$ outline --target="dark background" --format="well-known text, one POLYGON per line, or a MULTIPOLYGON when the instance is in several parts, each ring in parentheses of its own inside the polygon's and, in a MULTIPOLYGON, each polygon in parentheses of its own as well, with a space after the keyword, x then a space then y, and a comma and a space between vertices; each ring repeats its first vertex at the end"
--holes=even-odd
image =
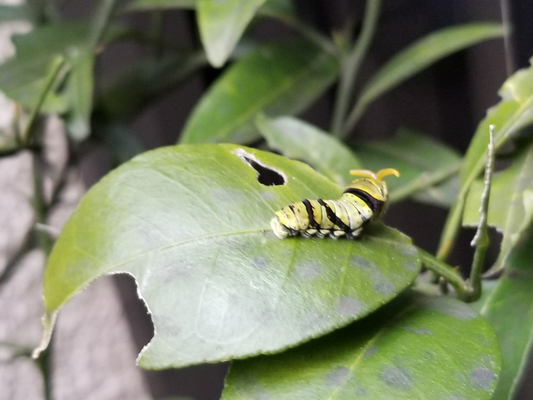
MULTIPOLYGON (((464 153, 479 121, 485 116, 487 108, 498 102, 497 90, 512 71, 529 65, 529 57, 533 55, 533 1, 526 0, 384 0, 377 32, 361 72, 360 83, 398 51, 429 32, 448 26, 479 21, 506 21, 512 24, 513 32, 507 40, 492 40, 446 58, 382 97, 370 107, 352 135, 358 139, 390 138, 400 127, 411 128, 444 142, 464 153)), ((136 118, 131 126, 147 149, 175 143, 188 115, 205 89, 221 72, 216 70, 206 70, 195 75, 183 85, 173 90, 136 118)), ((219 399, 227 365, 207 365, 178 370, 145 372, 155 398, 172 395, 189 395, 198 400, 219 399)), ((387 223, 410 235, 419 246, 434 253, 447 212, 440 208, 407 202, 391 208, 386 217, 387 223)), ((349 0, 298 0, 297 5, 301 16, 326 34, 342 27, 346 14, 361 19, 364 2, 349 0)), ((139 351, 152 337, 152 327, 143 305, 137 298, 132 280, 124 275, 116 277, 139 351)), ((190 47, 199 43, 194 14, 189 11, 169 11, 165 17, 165 35, 190 47)), ((120 44, 104 52, 97 67, 97 74, 116 71, 140 58, 148 50, 133 44, 120 44)), ((108 155, 96 146, 87 145, 82 150, 81 162, 85 179, 89 186, 111 167, 108 155)), ((325 129, 329 126, 333 95, 333 88, 301 117, 325 129)), ((259 40, 278 39, 295 35, 289 28, 274 20, 264 20, 251 28, 252 35, 259 40)), ((453 265, 469 265, 471 254, 469 244, 474 232, 462 232, 457 249, 450 260, 453 265)), ((71 0, 65 10, 71 18, 84 17, 91 13, 94 3, 82 0, 71 0)), ((148 28, 150 13, 138 13, 125 17, 125 21, 141 28, 148 28)), ((519 400, 533 398, 531 384, 520 392, 519 400)))

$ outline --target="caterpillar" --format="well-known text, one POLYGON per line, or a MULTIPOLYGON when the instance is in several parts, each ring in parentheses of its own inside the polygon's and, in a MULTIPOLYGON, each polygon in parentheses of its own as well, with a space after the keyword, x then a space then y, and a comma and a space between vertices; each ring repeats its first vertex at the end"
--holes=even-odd
POLYGON ((320 238, 324 238, 328 233, 331 238, 336 239, 345 235, 349 239, 353 239, 361 233, 365 225, 378 218, 383 213, 388 196, 387 185, 382 179, 390 174, 399 177, 399 172, 391 168, 386 168, 375 173, 368 170, 351 170, 349 174, 360 177, 353 180, 345 189, 340 199, 336 200, 308 199, 293 203, 277 211, 271 221, 271 226, 274 233, 278 238, 283 239, 300 234, 304 237, 308 238, 315 235, 320 238))

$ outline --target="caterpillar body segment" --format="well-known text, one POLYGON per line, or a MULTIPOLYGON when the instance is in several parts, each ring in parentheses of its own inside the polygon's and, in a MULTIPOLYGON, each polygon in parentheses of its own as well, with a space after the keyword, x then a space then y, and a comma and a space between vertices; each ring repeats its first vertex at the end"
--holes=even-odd
POLYGON ((339 200, 307 199, 293 203, 275 212, 275 216, 271 221, 271 226, 276 236, 281 239, 298 235, 305 237, 315 236, 322 238, 328 235, 335 240, 345 235, 349 240, 359 236, 365 226, 372 221, 380 217, 384 210, 388 195, 386 183, 382 179, 386 176, 391 175, 400 176, 396 170, 389 168, 375 172, 366 170, 353 170, 349 172, 358 177, 347 186, 339 200))

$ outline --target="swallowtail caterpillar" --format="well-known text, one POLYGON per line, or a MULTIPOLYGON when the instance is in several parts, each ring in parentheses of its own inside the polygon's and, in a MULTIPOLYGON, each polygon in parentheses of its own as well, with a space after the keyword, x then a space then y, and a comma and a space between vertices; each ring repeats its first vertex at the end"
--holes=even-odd
POLYGON ((375 173, 368 170, 351 170, 350 174, 358 177, 347 186, 339 200, 306 199, 293 203, 275 212, 275 216, 271 221, 271 227, 278 238, 283 239, 300 234, 307 238, 315 235, 321 239, 328 235, 335 240, 345 235, 349 239, 353 239, 359 235, 367 224, 379 218, 384 211, 388 196, 387 186, 383 178, 390 175, 399 176, 399 172, 391 168, 386 168, 375 173))

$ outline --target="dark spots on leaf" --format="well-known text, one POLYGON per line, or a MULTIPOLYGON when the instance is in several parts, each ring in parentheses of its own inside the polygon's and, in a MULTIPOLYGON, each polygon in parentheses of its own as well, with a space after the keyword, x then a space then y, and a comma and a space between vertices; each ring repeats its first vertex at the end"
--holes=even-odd
POLYGON ((263 257, 255 257, 252 261, 253 264, 255 268, 256 268, 259 270, 265 270, 269 263, 267 259, 263 257))
POLYGON ((362 311, 363 307, 362 303, 358 300, 354 298, 344 296, 339 299, 335 308, 338 313, 342 315, 349 316, 356 316, 362 311))
POLYGON ((218 188, 212 192, 213 199, 217 202, 222 203, 233 203, 242 202, 244 199, 243 193, 241 190, 233 189, 222 188, 218 188))
POLYGON ((321 271, 321 265, 317 262, 311 262, 306 264, 298 265, 296 268, 296 274, 303 279, 307 280, 311 280, 320 275, 321 271))
POLYGON ((370 357, 377 353, 378 349, 377 346, 373 345, 366 350, 363 356, 365 359, 370 357))
POLYGON ((366 270, 377 269, 376 265, 364 258, 357 256, 353 256, 350 258, 350 262, 353 266, 366 270))
POLYGON ((442 301, 432 301, 432 307, 452 317, 463 320, 475 319, 479 315, 473 310, 464 304, 453 301, 442 301))
POLYGON ((491 385, 496 378, 495 374, 491 370, 484 368, 480 368, 473 371, 470 375, 470 379, 472 384, 475 388, 488 389, 492 386, 491 385))
POLYGON ((286 183, 286 179, 285 175, 281 172, 277 170, 272 167, 266 165, 257 160, 253 155, 240 148, 233 151, 234 154, 236 155, 244 162, 252 168, 256 170, 257 174, 256 175, 257 181, 263 185, 268 186, 284 185, 286 183))
POLYGON ((422 357, 426 360, 431 360, 435 358, 435 353, 428 351, 424 351, 422 355, 422 357))
POLYGON ((346 366, 342 366, 336 368, 332 371, 326 376, 326 385, 336 387, 342 385, 349 379, 351 374, 349 368, 345 367, 346 366))
POLYGON ((408 271, 417 271, 419 267, 418 264, 417 264, 413 262, 407 262, 404 264, 404 268, 408 271))
POLYGON ((401 255, 406 256, 415 256, 413 255, 417 254, 417 250, 415 247, 410 245, 405 245, 407 246, 400 246, 398 247, 398 251, 401 255))
POLYGON ((408 371, 404 368, 400 368, 396 366, 389 366, 382 370, 380 377, 383 381, 389 386, 396 389, 403 389, 403 390, 411 388, 413 384, 412 379, 408 371))
POLYGON ((361 397, 366 396, 367 392, 366 388, 362 387, 358 387, 355 392, 355 395, 359 397, 361 397))
POLYGON ((405 327, 402 329, 407 332, 413 333, 417 335, 431 335, 432 333, 432 331, 428 329, 424 328, 405 327))
POLYGON ((376 282, 373 286, 375 291, 379 294, 383 296, 387 296, 393 294, 396 290, 393 284, 389 281, 378 281, 380 282, 376 282))
POLYGON ((261 191, 261 196, 264 200, 268 201, 272 201, 276 199, 276 196, 271 192, 263 191, 262 193, 261 191))

